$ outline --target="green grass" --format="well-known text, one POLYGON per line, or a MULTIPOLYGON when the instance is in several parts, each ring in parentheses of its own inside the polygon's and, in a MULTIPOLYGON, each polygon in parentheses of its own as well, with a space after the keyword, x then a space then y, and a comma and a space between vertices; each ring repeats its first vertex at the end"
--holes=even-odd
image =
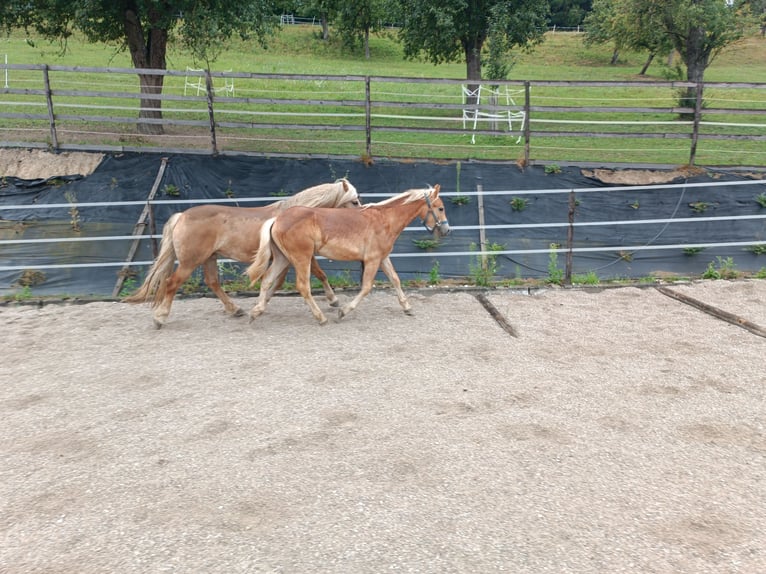
MULTIPOLYGON (((361 51, 347 51, 335 37, 325 43, 318 38, 319 27, 291 26, 282 29, 265 50, 251 41, 234 40, 211 69, 258 73, 356 75, 464 79, 464 63, 439 64, 405 60, 393 32, 371 37, 371 57, 367 61, 361 51)), ((518 53, 509 79, 539 81, 553 80, 654 81, 669 79, 673 74, 665 61, 655 61, 644 78, 637 75, 647 56, 643 53, 623 52, 617 65, 610 65, 611 46, 584 46, 581 33, 548 33, 545 42, 530 53, 518 53)), ((529 155, 534 161, 686 164, 689 158, 689 139, 591 138, 574 136, 533 136, 529 155)), ((513 161, 523 159, 524 145, 509 144, 508 136, 478 135, 474 146, 465 133, 437 135, 417 132, 382 132, 374 128, 406 124, 411 127, 434 125, 415 118, 408 120, 373 118, 373 156, 424 158, 460 158, 513 161)), ((321 133, 323 153, 361 156, 364 152, 365 131, 296 130, 277 127, 257 130, 221 127, 217 137, 223 149, 277 153, 316 153, 313 140, 321 133)), ((33 36, 31 46, 18 30, 0 42, 0 54, 6 53, 10 64, 42 64, 87 67, 132 68, 128 54, 113 47, 85 43, 75 35, 62 56, 60 46, 33 36)), ((361 130, 365 124, 358 108, 327 104, 335 100, 362 100, 365 94, 361 82, 236 79, 237 97, 278 98, 286 92, 298 99, 322 99, 322 113, 358 114, 338 121, 361 130)), ((645 106, 669 108, 676 104, 673 91, 647 87, 598 89, 560 86, 533 86, 533 106, 645 106)), ((766 39, 755 35, 724 51, 707 70, 705 78, 710 82, 766 82, 766 39)), ((77 85, 67 85, 74 75, 51 71, 57 114, 81 114, 82 99, 60 93, 64 89, 86 89, 82 85, 99 85, 99 90, 137 92, 137 77, 133 74, 77 74, 77 85)), ((762 165, 763 142, 703 140, 697 146, 698 165, 762 165)), ((454 84, 374 83, 373 101, 461 102, 454 84)), ((534 112, 534 131, 596 132, 592 120, 637 120, 636 114, 615 111, 603 115, 567 112, 534 112), (580 119, 582 124, 541 123, 545 120, 580 119)), ((104 97, 98 99, 99 106, 110 106, 110 115, 126 118, 124 123, 109 124, 110 135, 101 141, 111 145, 158 145, 137 135, 132 121, 137 101, 104 97)), ((253 104, 218 102, 215 115, 218 121, 319 124, 327 120, 314 116, 253 116, 253 104)), ((714 88, 704 93, 710 106, 763 109, 764 90, 714 88)), ((103 125, 59 118, 60 143, 88 144, 103 125)), ((165 119, 208 121, 203 97, 198 102, 176 101, 163 103, 165 119)), ((208 144, 205 127, 173 126, 160 146, 179 147, 180 140, 200 148, 208 144)), ((664 121, 664 126, 641 126, 641 132, 688 134, 689 128, 680 124, 672 113, 641 113, 639 121, 664 121)), ((4 128, 35 129, 15 138, 25 141, 44 141, 48 137, 47 120, 3 119, 4 128)), ((14 110, 47 116, 43 97, 4 95, 3 100, 14 105, 14 110)), ((40 71, 10 70, 13 86, 41 89, 40 71)), ((379 114, 454 116, 460 112, 386 107, 373 110, 379 114)), ((763 135, 763 128, 751 128, 703 125, 702 134, 763 135)), ((167 57, 167 69, 201 68, 201 64, 173 47, 167 57)), ((304 105, 258 104, 258 111, 300 114, 317 110, 304 105)), ((763 124, 763 116, 713 115, 707 121, 763 124)), ((184 77, 166 77, 164 94, 183 95, 184 77)), ((625 133, 630 127, 601 125, 598 129, 625 133)), ((460 120, 443 126, 460 130, 460 120)))

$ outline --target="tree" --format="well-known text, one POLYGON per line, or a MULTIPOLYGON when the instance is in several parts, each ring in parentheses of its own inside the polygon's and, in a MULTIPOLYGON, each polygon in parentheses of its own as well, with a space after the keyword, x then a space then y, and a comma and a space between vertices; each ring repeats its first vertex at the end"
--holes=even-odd
MULTIPOLYGON (((172 38, 207 67, 220 54, 225 42, 237 34, 244 39, 253 36, 264 46, 267 35, 271 32, 273 9, 271 0, 84 0, 8 0, 0 10, 0 24, 7 29, 16 27, 35 31, 48 39, 65 41, 76 31, 82 32, 90 42, 111 43, 128 50, 135 69, 165 70, 168 43, 172 38)), ((139 120, 161 120, 161 101, 155 97, 162 92, 164 76, 138 73, 141 97, 139 120)), ((139 132, 153 134, 162 133, 162 126, 158 123, 138 122, 139 132)))
POLYGON ((358 0, 354 2, 339 2, 337 6, 337 14, 335 22, 339 32, 342 36, 344 45, 351 47, 361 44, 364 49, 366 59, 370 58, 369 40, 370 32, 379 28, 387 15, 386 8, 386 0, 358 0))
POLYGON ((669 37, 657 22, 653 22, 649 13, 635 10, 641 6, 632 0, 594 0, 591 11, 585 19, 585 31, 584 40, 586 44, 598 44, 612 42, 614 49, 611 64, 616 64, 619 52, 624 49, 631 49, 637 51, 648 51, 649 55, 639 75, 644 75, 656 55, 670 52, 673 48, 669 37))
POLYGON ((416 58, 421 56, 435 64, 454 61, 464 58, 466 63, 466 79, 477 82, 482 79, 482 49, 489 38, 493 38, 497 45, 507 50, 517 47, 528 49, 542 41, 546 30, 546 20, 548 16, 548 0, 441 0, 437 2, 426 0, 398 0, 403 23, 400 31, 405 57, 416 58))

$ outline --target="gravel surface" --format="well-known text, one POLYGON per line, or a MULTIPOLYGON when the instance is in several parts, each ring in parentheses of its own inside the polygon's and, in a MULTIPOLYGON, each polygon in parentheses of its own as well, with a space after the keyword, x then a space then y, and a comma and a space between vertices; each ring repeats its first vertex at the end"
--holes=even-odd
MULTIPOLYGON (((149 308, 114 302, 0 306, 4 353, 0 369, 0 573, 376 573, 390 571, 426 573, 729 573, 766 573, 766 367, 766 339, 663 295, 653 288, 626 287, 601 290, 488 291, 485 295, 518 335, 509 336, 471 292, 410 292, 415 317, 404 316, 392 292, 377 290, 344 320, 319 327, 299 297, 276 297, 257 322, 226 317, 218 300, 177 300, 165 329, 154 330, 149 308)), ((766 327, 766 281, 718 281, 671 287, 766 327)), ((255 299, 238 299, 249 310, 255 299)))

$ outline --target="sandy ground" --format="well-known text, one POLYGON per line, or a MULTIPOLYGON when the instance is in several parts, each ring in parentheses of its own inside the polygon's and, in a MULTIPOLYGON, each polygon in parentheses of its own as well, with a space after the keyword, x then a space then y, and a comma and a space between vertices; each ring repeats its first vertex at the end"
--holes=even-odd
POLYGON ((98 166, 105 155, 99 153, 71 152, 51 153, 43 150, 12 148, 0 148, 0 177, 16 177, 20 179, 34 180, 40 178, 45 179, 57 176, 79 175, 86 176, 91 174, 98 166))
MULTIPOLYGON (((154 331, 148 308, 115 302, 0 307, 4 357, 0 367, 0 570, 4 573, 112 573, 199 572, 214 573, 545 572, 760 573, 766 571, 766 340, 648 288, 626 287, 601 291, 551 290, 528 294, 492 290, 487 297, 518 333, 514 338, 501 328, 471 293, 412 292, 414 318, 403 315, 391 291, 375 291, 348 319, 319 327, 299 297, 277 297, 256 323, 225 317, 216 299, 177 300, 166 328, 154 331)), ((672 288, 766 326, 766 281, 716 281, 672 288)), ((246 309, 255 301, 239 299, 246 309)))

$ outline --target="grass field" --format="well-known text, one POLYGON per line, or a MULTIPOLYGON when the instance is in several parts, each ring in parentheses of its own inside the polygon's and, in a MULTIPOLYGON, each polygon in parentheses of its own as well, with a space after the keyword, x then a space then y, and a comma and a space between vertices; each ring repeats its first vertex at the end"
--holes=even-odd
MULTIPOLYGON (((287 26, 271 39, 267 50, 247 41, 234 41, 215 63, 211 63, 211 69, 259 73, 356 75, 460 79, 465 77, 465 65, 461 63, 434 65, 425 62, 405 60, 392 32, 371 38, 371 57, 367 61, 362 53, 345 50, 337 37, 325 43, 318 38, 319 27, 287 26)), ((637 76, 647 55, 628 52, 621 54, 617 65, 609 65, 612 54, 609 46, 584 46, 582 33, 548 33, 545 42, 530 53, 518 53, 509 79, 537 81, 579 80, 620 81, 681 79, 665 60, 654 61, 646 76, 637 76)), ((532 158, 544 160, 590 161, 606 155, 612 162, 684 164, 689 156, 689 141, 646 139, 597 140, 589 139, 536 137, 532 158)), ((22 32, 16 32, 0 42, 0 58, 7 54, 9 64, 41 64, 92 67, 132 68, 128 55, 114 47, 85 43, 76 37, 69 41, 66 53, 61 54, 61 47, 39 38, 26 38, 22 32)), ((463 135, 447 136, 414 135, 409 137, 386 134, 386 140, 378 148, 377 155, 412 157, 438 157, 444 148, 455 158, 509 159, 508 145, 493 136, 480 137, 476 146, 470 146, 463 135)), ((726 49, 706 72, 708 82, 766 82, 766 38, 754 36, 726 49)), ((567 105, 572 102, 607 106, 621 98, 637 106, 652 106, 657 99, 656 90, 632 89, 628 95, 616 90, 592 90, 559 87, 534 89, 535 105, 567 105)), ((706 165, 764 165, 763 141, 701 141, 698 151, 699 163, 706 165)), ((704 95, 717 107, 735 107, 745 109, 766 109, 766 90, 735 90, 718 89, 704 95)), ((305 150, 299 145, 277 142, 285 133, 263 131, 257 135, 264 142, 258 144, 260 151, 300 153, 305 150)), ((359 154, 359 136, 348 132, 337 143, 329 142, 325 151, 338 154, 359 154)), ((168 69, 183 70, 187 67, 205 67, 177 49, 170 49, 167 63, 168 69)), ((666 125, 647 129, 673 132, 683 128, 672 124, 673 116, 658 113, 642 115, 643 121, 666 121, 666 125)), ((722 125, 709 127, 707 132, 764 135, 763 127, 733 129, 722 125)), ((135 90, 135 76, 122 74, 113 79, 120 89, 135 90)), ((238 82, 238 94, 260 94, 266 87, 252 83, 238 82)), ((763 123, 762 117, 754 120, 740 115, 714 117, 718 123, 752 121, 756 126, 763 123)), ((165 93, 183 93, 183 78, 166 79, 165 93)), ((673 94, 668 91, 659 106, 673 106, 673 94)), ((609 120, 630 122, 628 114, 614 113, 609 120)), ((118 134, 116 144, 129 138, 130 124, 126 124, 125 132, 118 134)), ((233 130, 227 145, 236 146, 241 133, 233 130)), ((223 113, 233 115, 247 107, 233 105, 223 113)), ((174 136, 181 139, 190 133, 180 128, 174 136)), ((411 84, 409 90, 436 89, 411 84)), ((105 100, 104 104, 119 108, 120 102, 105 100)), ((547 119, 560 120, 562 115, 549 114, 547 119)), ((75 109, 79 104, 74 97, 69 103, 75 109)), ((197 115, 204 119, 206 112, 202 108, 197 115)), ((266 89, 280 90, 275 83, 266 89)))

